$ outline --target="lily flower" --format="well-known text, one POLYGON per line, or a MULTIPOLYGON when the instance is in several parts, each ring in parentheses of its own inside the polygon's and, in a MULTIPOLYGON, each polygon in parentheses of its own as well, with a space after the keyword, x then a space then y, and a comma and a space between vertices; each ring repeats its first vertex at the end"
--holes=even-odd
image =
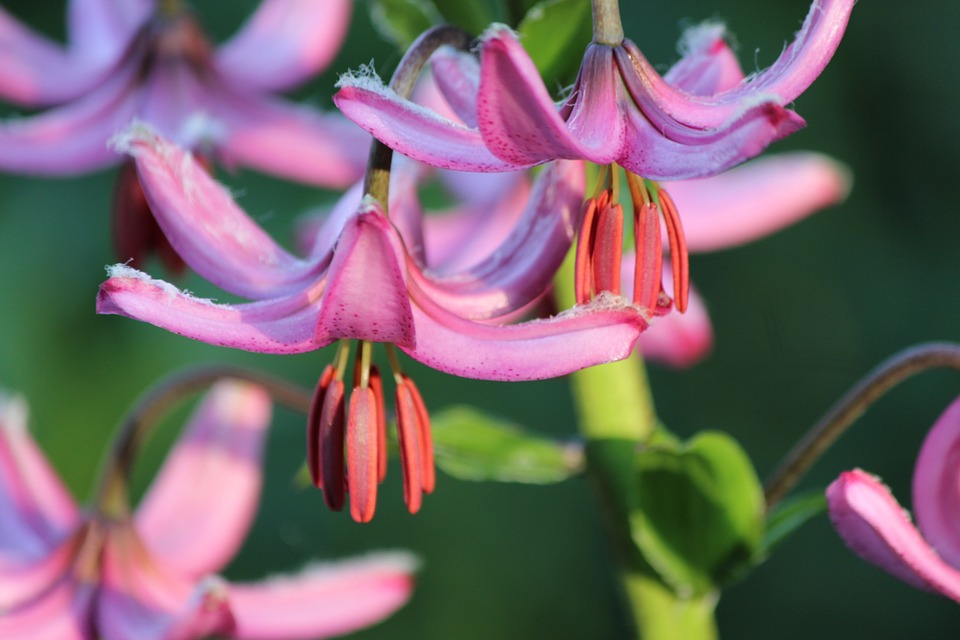
MULTIPOLYGON (((803 126, 803 119, 786 107, 820 74, 837 47, 855 0, 815 0, 797 38, 771 67, 747 79, 725 41, 723 26, 711 23, 688 30, 681 45, 684 57, 662 78, 631 41, 624 39, 617 15, 614 26, 595 26, 595 40, 588 48, 571 96, 555 105, 529 56, 509 29, 496 25, 483 36, 479 63, 465 54, 440 56, 434 64, 444 68, 434 75, 459 119, 450 118, 401 98, 370 73, 342 76, 335 102, 344 114, 394 150, 427 164, 448 169, 488 172, 529 167, 561 157, 623 167, 633 200, 633 218, 638 248, 635 303, 665 312, 674 301, 660 282, 663 257, 660 218, 667 233, 677 310, 685 312, 689 288, 687 247, 681 218, 672 198, 657 182, 715 175, 760 153, 767 145, 803 126)), ((584 205, 577 262, 576 287, 580 301, 606 290, 617 292, 624 215, 616 194, 617 167, 612 168, 612 184, 592 195, 584 205)))
MULTIPOLYGON (((111 137, 135 119, 143 119, 211 164, 244 165, 273 175, 328 187, 344 187, 363 174, 367 136, 337 114, 326 114, 274 98, 271 93, 296 86, 327 66, 340 48, 352 9, 349 0, 264 0, 237 33, 214 49, 193 17, 179 0, 70 0, 68 17, 70 45, 66 48, 34 33, 0 9, 0 54, 0 97, 26 105, 53 105, 48 110, 0 123, 0 170, 37 175, 71 175, 93 171, 115 164, 119 158, 107 144, 111 137)), ((128 166, 120 171, 114 205, 116 243, 120 258, 140 260, 145 252, 165 248, 140 194, 135 172, 128 166)))
POLYGON ((270 397, 259 386, 222 380, 203 399, 134 515, 101 496, 88 512, 79 509, 26 430, 26 404, 20 399, 0 394, 0 507, 4 513, 0 537, 0 637, 11 640, 184 640, 212 635, 241 639, 290 640, 334 636, 373 624, 403 605, 411 594, 414 562, 408 554, 385 553, 334 564, 309 566, 301 572, 250 583, 231 583, 213 574, 235 555, 253 518, 261 486, 261 451, 271 412, 270 397))
POLYGON ((348 482, 353 518, 364 521, 372 517, 384 443, 376 434, 383 417, 382 392, 375 389, 380 376, 371 368, 371 343, 386 343, 397 394, 405 493, 410 511, 419 509, 421 493, 432 488, 432 462, 426 413, 410 378, 401 370, 392 345, 422 363, 449 374, 478 379, 514 381, 548 378, 628 356, 637 337, 647 327, 646 312, 621 298, 607 294, 552 318, 505 325, 544 295, 571 242, 584 181, 582 163, 561 161, 545 169, 536 180, 522 217, 496 254, 457 273, 435 273, 422 265, 396 228, 420 219, 420 206, 413 189, 393 184, 388 218, 381 203, 355 189, 341 199, 306 259, 293 256, 271 239, 187 153, 142 127, 134 127, 118 140, 118 147, 132 154, 149 202, 172 245, 196 272, 227 292, 254 300, 248 303, 220 304, 195 298, 122 264, 112 267, 98 297, 98 312, 126 315, 208 343, 264 353, 302 353, 342 340, 331 368, 321 378, 310 429, 308 455, 315 482, 323 485, 328 505, 342 507, 343 437, 347 440, 348 466, 359 475, 348 482), (343 433, 344 378, 351 340, 360 342, 346 437, 343 433))
POLYGON ((960 511, 960 467, 956 464, 960 451, 960 398, 952 403, 940 417, 926 437, 917 460, 913 478, 913 504, 917 527, 912 524, 908 515, 878 478, 858 469, 844 473, 826 489, 830 515, 837 532, 855 553, 912 586, 937 593, 960 602, 960 528, 958 518, 960 511))

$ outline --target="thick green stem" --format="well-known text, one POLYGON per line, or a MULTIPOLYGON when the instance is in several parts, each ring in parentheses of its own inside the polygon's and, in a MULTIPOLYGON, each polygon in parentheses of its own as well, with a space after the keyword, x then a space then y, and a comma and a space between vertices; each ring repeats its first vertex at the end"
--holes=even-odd
MULTIPOLYGON (((653 436, 658 423, 643 361, 639 354, 622 361, 594 367, 571 374, 573 393, 580 431, 586 442, 587 473, 596 489, 608 534, 617 564, 622 589, 637 635, 644 640, 713 640, 717 635, 713 614, 716 596, 693 599, 681 598, 659 580, 655 572, 642 557, 633 541, 629 522, 632 486, 635 476, 633 465, 636 449, 653 436)), ((572 256, 568 258, 558 273, 554 289, 560 308, 572 307, 575 301, 572 284, 574 280, 572 256)))
POLYGON ((614 46, 620 45, 625 37, 622 26, 618 0, 592 0, 593 30, 593 42, 614 46))

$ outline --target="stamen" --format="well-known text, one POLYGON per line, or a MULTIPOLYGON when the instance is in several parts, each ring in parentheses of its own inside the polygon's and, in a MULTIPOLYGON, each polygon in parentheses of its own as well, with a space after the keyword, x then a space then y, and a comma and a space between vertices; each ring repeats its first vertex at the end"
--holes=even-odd
POLYGON ((688 305, 689 283, 689 258, 681 221, 676 207, 668 193, 664 189, 659 189, 659 197, 667 229, 670 250, 674 284, 674 296, 676 307, 680 313, 684 313, 688 305))
POLYGON ((429 413, 418 389, 412 379, 404 374, 404 381, 412 397, 416 410, 419 438, 423 493, 433 493, 435 486, 435 469, 429 413))
POLYGON ((418 513, 422 503, 423 483, 423 465, 421 458, 420 430, 416 402, 405 378, 401 377, 398 381, 396 393, 397 427, 403 479, 404 499, 410 513, 418 513))
POLYGON ((659 213, 656 204, 650 202, 638 206, 634 205, 636 258, 634 268, 634 284, 633 301, 652 312, 657 308, 659 295, 662 288, 662 267, 663 257, 659 213))
POLYGON ((377 431, 378 413, 377 399, 371 388, 357 387, 351 393, 347 431, 347 463, 348 483, 351 500, 351 515, 355 521, 362 523, 371 521, 375 511, 378 477, 377 431))
POLYGON ((344 449, 344 385, 342 379, 335 377, 330 383, 324 396, 319 418, 319 455, 321 462, 322 481, 324 499, 329 508, 335 511, 341 511, 345 501, 344 449))
POLYGON ((388 458, 387 426, 382 378, 377 367, 372 365, 369 373, 370 377, 369 384, 369 388, 373 392, 377 409, 377 448, 378 470, 377 479, 378 483, 383 481, 386 475, 388 458))
POLYGON ((593 280, 593 266, 591 256, 591 251, 595 229, 595 216, 597 209, 597 202, 596 198, 589 198, 584 204, 581 216, 581 224, 578 235, 575 263, 575 295, 577 304, 586 304, 590 299, 593 280))
POLYGON ((598 293, 602 291, 608 291, 619 296, 620 290, 621 262, 623 238, 623 210, 620 204, 612 204, 608 201, 604 207, 600 208, 598 218, 592 252, 592 266, 594 291, 598 293))
POLYGON ((321 436, 320 421, 324 397, 336 371, 332 365, 328 365, 322 373, 313 396, 308 417, 307 440, 307 464, 313 484, 318 488, 322 488, 322 461, 320 453, 320 440, 321 436))

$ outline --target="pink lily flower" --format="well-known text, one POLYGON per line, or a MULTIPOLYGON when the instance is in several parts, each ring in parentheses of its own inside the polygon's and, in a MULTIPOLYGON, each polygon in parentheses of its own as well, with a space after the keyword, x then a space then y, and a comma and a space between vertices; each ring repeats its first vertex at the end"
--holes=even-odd
POLYGON ((230 583, 214 574, 237 552, 254 515, 261 485, 260 459, 271 410, 269 396, 258 386, 227 380, 215 386, 199 406, 135 514, 98 504, 90 511, 80 511, 26 430, 26 404, 20 399, 0 395, 0 506, 4 521, 0 533, 0 637, 11 640, 183 640, 211 635, 242 639, 289 640, 334 636, 376 623, 403 605, 411 594, 414 562, 408 554, 386 553, 334 564, 309 566, 300 573, 274 577, 258 583, 230 583))
MULTIPOLYGON (((609 294, 549 319, 504 325, 543 295, 570 245, 584 180, 582 163, 557 163, 540 173, 522 216, 496 255, 455 273, 435 273, 420 263, 414 242, 408 245, 397 227, 412 228, 422 215, 413 184, 394 180, 388 219, 381 204, 353 189, 340 201, 306 258, 298 258, 280 247, 238 207, 227 192, 193 161, 189 154, 142 127, 134 127, 118 143, 134 157, 147 198, 172 245, 195 271, 226 291, 254 302, 222 305, 198 299, 123 265, 112 267, 98 297, 98 312, 126 315, 208 343, 264 353, 299 353, 317 349, 337 341, 360 341, 346 436, 350 472, 351 514, 361 522, 372 518, 376 484, 385 469, 384 412, 378 372, 370 365, 370 344, 387 343, 397 390, 398 420, 407 504, 412 512, 420 508, 420 494, 433 488, 433 468, 426 411, 411 380, 401 371, 390 344, 432 368, 463 377, 493 380, 530 380, 559 376, 581 368, 626 357, 647 323, 644 310, 609 294)), ((321 378, 308 443, 310 467, 331 508, 342 507, 344 374, 348 353, 343 342, 332 366, 321 378)))
POLYGON ((960 469, 956 463, 960 452, 960 400, 956 400, 942 414, 926 437, 919 455, 913 476, 913 504, 917 527, 912 524, 907 513, 895 500, 886 486, 877 478, 859 469, 843 473, 827 490, 829 510, 836 530, 855 553, 914 587, 935 592, 960 602, 960 481, 960 469))
MULTIPOLYGON (((119 159, 107 143, 114 134, 135 119, 142 119, 211 163, 248 166, 273 175, 328 187, 344 187, 363 174, 367 136, 337 114, 327 114, 277 99, 271 93, 296 86, 327 66, 338 51, 347 29, 351 8, 349 0, 264 0, 236 35, 214 49, 191 14, 179 3, 154 0, 70 0, 68 18, 69 47, 65 48, 27 29, 0 8, 0 54, 0 93, 0 97, 27 105, 54 105, 48 110, 0 124, 0 170, 39 175, 71 175, 97 170, 116 163, 119 159)), ((115 201, 115 233, 119 257, 141 259, 146 251, 167 249, 146 208, 133 171, 128 165, 120 173, 115 201)), ((176 257, 167 261, 176 268, 176 257)))

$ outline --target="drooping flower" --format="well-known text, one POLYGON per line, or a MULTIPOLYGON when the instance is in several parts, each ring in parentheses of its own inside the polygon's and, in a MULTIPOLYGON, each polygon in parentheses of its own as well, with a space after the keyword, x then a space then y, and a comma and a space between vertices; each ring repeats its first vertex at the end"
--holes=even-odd
MULTIPOLYGON (((269 94, 297 85, 324 68, 336 54, 346 31, 352 4, 346 0, 264 0, 242 28, 215 50, 183 3, 154 0, 70 0, 68 25, 69 47, 64 47, 30 31, 0 9, 0 97, 25 105, 53 105, 47 110, 0 124, 0 170, 37 175, 68 175, 93 171, 116 163, 119 159, 106 142, 134 119, 142 119, 210 163, 248 166, 270 174, 323 186, 340 187, 350 184, 363 173, 366 135, 339 116, 282 101, 269 94)), ((128 166, 120 171, 115 199, 115 234, 119 257, 141 259, 146 251, 166 250, 140 194, 135 172, 128 166)))
MULTIPOLYGON (((568 98, 555 105, 531 60, 510 30, 496 25, 483 36, 479 64, 463 54, 441 56, 433 63, 444 67, 436 77, 459 119, 451 118, 402 99, 371 74, 344 75, 335 102, 342 112, 387 145, 412 158, 442 168, 489 172, 527 167, 558 158, 585 159, 598 164, 623 166, 632 197, 637 254, 634 302, 664 313, 673 302, 681 313, 686 310, 688 290, 687 250, 681 218, 671 196, 656 182, 714 175, 760 153, 768 144, 802 127, 802 119, 786 107, 818 76, 837 48, 854 0, 815 0, 796 39, 770 68, 747 79, 725 41, 723 27, 712 23, 689 30, 682 44, 683 58, 662 78, 631 41, 624 39, 619 24, 603 33, 595 27, 595 41, 588 47, 576 84, 568 98), (667 232, 673 275, 673 300, 662 285, 661 217, 667 232)), ((618 169, 614 166, 605 188, 599 189, 585 202, 575 285, 581 300, 606 290, 618 293, 624 215, 617 196, 618 169)))
POLYGON ((236 554, 254 515, 261 486, 260 461, 265 431, 270 419, 270 398, 260 387, 235 381, 220 381, 201 403, 135 514, 97 502, 89 512, 80 511, 26 430, 26 405, 21 399, 0 395, 0 510, 4 514, 0 535, 0 637, 11 640, 184 640, 212 635, 243 639, 296 640, 343 634, 381 620, 406 602, 412 589, 413 558, 403 553, 383 553, 345 562, 309 566, 301 572, 251 583, 230 583, 214 574, 236 554))
POLYGON ((914 587, 935 592, 960 602, 960 464, 960 398, 952 403, 940 417, 926 437, 917 460, 913 478, 913 508, 917 526, 912 524, 908 515, 878 478, 858 469, 844 473, 826 489, 830 516, 838 533, 855 553, 914 587))
MULTIPOLYGON (((199 300, 125 266, 114 266, 98 297, 98 312, 127 315, 207 343, 266 353, 298 353, 314 350, 338 340, 360 342, 349 414, 344 435, 344 380, 349 344, 342 342, 331 368, 321 378, 311 424, 308 456, 315 481, 323 485, 328 503, 337 508, 343 501, 343 440, 347 448, 349 483, 352 516, 361 521, 372 517, 383 442, 377 437, 384 414, 378 373, 371 366, 371 343, 389 343, 425 365, 454 375, 487 380, 533 380, 562 375, 581 368, 626 357, 647 323, 644 310, 609 294, 552 318, 507 325, 545 293, 571 242, 584 183, 582 163, 558 162, 539 174, 522 215, 498 251, 470 267, 451 273, 434 273, 418 260, 413 231, 402 237, 396 228, 416 225, 422 216, 414 184, 393 181, 388 219, 381 204, 355 188, 340 201, 305 259, 297 258, 278 245, 235 204, 229 194, 196 165, 191 156, 142 127, 134 127, 118 143, 134 157, 147 197, 171 243, 195 271, 224 290, 255 301, 228 305, 199 300)), ((414 385, 393 354, 389 360, 396 385, 405 493, 411 511, 419 507, 421 491, 431 488, 432 464, 425 410, 414 385)))

